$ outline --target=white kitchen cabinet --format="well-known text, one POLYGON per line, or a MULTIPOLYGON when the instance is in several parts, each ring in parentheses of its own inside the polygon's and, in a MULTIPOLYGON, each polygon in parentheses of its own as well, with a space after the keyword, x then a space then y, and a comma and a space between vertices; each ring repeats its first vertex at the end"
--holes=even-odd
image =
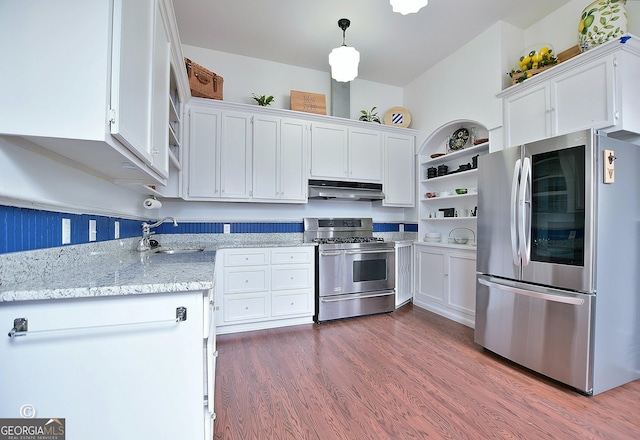
POLYGON ((166 179, 169 177, 169 131, 167 127, 170 121, 169 102, 168 96, 170 89, 170 56, 171 46, 167 20, 161 10, 161 2, 155 4, 153 32, 153 49, 151 82, 152 86, 151 95, 151 107, 150 122, 151 126, 150 153, 151 158, 150 165, 159 175, 166 179))
POLYGON ((377 131, 364 128, 354 128, 336 124, 318 123, 313 123, 311 129, 311 177, 317 179, 325 179, 382 183, 382 169, 383 152, 382 133, 377 131))
POLYGON ((5 66, 20 66, 19 69, 4 69, 0 92, 4 100, 13 104, 0 107, 0 133, 24 137, 83 167, 117 181, 136 181, 154 184, 166 182, 167 172, 166 162, 167 148, 153 118, 163 117, 166 125, 166 106, 161 102, 168 94, 167 72, 169 60, 167 56, 168 24, 173 29, 174 15, 167 13, 166 0, 108 1, 59 0, 55 2, 43 2, 35 9, 28 2, 10 2, 4 5, 0 25, 0 41, 12 41, 0 47, 0 55, 5 66), (24 23, 29 23, 29 31, 25 32, 24 23))
POLYGON ((300 120, 259 115, 253 115, 253 173, 252 200, 285 203, 292 202, 303 203, 307 202, 307 174, 308 124, 300 120))
POLYGON ((222 111, 200 106, 190 106, 189 113, 189 137, 188 158, 185 176, 185 181, 186 190, 185 199, 199 199, 206 200, 220 197, 219 175, 220 161, 219 149, 222 111))
POLYGON ((542 83, 526 89, 510 97, 503 100, 503 115, 505 131, 505 146, 511 146, 520 145, 532 140, 541 139, 551 136, 552 130, 551 126, 550 105, 550 83, 542 83))
POLYGON ((188 136, 184 150, 182 170, 183 199, 194 200, 274 203, 307 203, 308 179, 348 180, 383 184, 383 191, 388 194, 383 204, 390 207, 415 207, 414 164, 415 135, 412 130, 301 113, 193 97, 187 106, 188 136), (231 185, 235 190, 222 192, 224 185, 231 185))
POLYGON ((205 103, 200 105, 196 104, 190 105, 189 114, 190 123, 188 165, 186 176, 187 193, 184 198, 188 199, 241 201, 250 198, 251 176, 251 133, 250 116, 242 113, 222 111, 210 107, 205 103))
POLYGON ((385 198, 382 202, 382 206, 397 207, 415 207, 415 137, 398 134, 385 134, 384 139, 384 178, 383 189, 385 194, 385 198))
POLYGON ((310 175, 314 178, 347 180, 348 176, 348 127, 333 124, 317 123, 313 123, 311 127, 311 159, 310 175))
POLYGON ((315 308, 314 296, 315 292, 315 249, 311 246, 291 247, 226 249, 218 251, 216 266, 216 285, 217 322, 217 333, 222 334, 307 323, 311 323, 315 308))
POLYGON ((419 209, 418 240, 414 245, 414 304, 471 327, 475 324, 475 301, 476 251, 477 215, 491 215, 477 212, 477 167, 474 168, 474 157, 489 153, 489 142, 469 144, 458 150, 448 149, 449 137, 462 127, 475 132, 478 139, 488 138, 488 129, 472 121, 459 120, 444 125, 425 140, 418 153, 418 191, 419 209), (447 166, 446 173, 429 178, 429 170, 437 172, 439 166, 447 166), (427 233, 440 233, 440 239, 427 241, 427 233), (468 243, 458 244, 449 239, 468 238, 468 243), (440 210, 452 211, 452 216, 439 216, 440 210), (467 194, 457 194, 457 188, 466 188, 467 194), (434 193, 435 197, 427 197, 427 193, 434 193))
POLYGON ((634 76, 640 68, 640 47, 636 38, 632 38, 623 45, 617 40, 604 44, 568 60, 519 84, 512 86, 498 95, 503 99, 503 114, 505 146, 514 146, 552 136, 570 133, 581 129, 594 128, 608 132, 615 137, 617 132, 621 136, 640 133, 640 107, 634 97, 640 93, 640 86, 634 76))
POLYGON ((475 319, 475 301, 476 255, 474 250, 453 249, 428 245, 421 243, 415 243, 414 248, 416 269, 415 274, 415 285, 414 304, 470 327, 474 327, 475 319))
POLYGON ((349 153, 348 168, 348 180, 367 182, 373 182, 382 183, 383 177, 383 135, 378 131, 361 128, 350 128, 348 149, 349 153))
POLYGON ((187 292, 1 303, 0 308, 0 322, 4 326, 0 346, 0 374, 3 378, 0 418, 21 418, 21 406, 29 404, 38 418, 64 418, 66 423, 66 438, 70 440, 89 439, 171 438, 210 439, 212 435, 214 375, 216 357, 215 332, 210 319, 209 291, 187 292), (29 328, 24 335, 7 338, 16 318, 27 318, 29 328), (178 310, 186 309, 186 320, 177 321, 178 310), (209 378, 204 375, 208 368, 209 378))
POLYGON ((250 198, 252 161, 251 152, 251 117, 241 112, 223 111, 221 120, 222 124, 219 148, 220 152, 220 162, 221 166, 219 171, 220 181, 220 196, 224 199, 246 199, 250 198))

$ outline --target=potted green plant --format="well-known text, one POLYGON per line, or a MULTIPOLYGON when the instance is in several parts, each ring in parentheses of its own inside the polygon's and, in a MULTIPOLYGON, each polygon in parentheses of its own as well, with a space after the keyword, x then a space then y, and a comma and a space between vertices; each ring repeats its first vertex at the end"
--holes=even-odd
POLYGON ((372 122, 376 122, 380 124, 381 122, 379 117, 375 111, 377 107, 375 105, 370 111, 362 110, 361 111, 362 115, 359 118, 360 121, 372 122))
POLYGON ((259 106, 269 106, 274 101, 274 97, 270 95, 269 96, 252 94, 253 99, 256 101, 259 106))

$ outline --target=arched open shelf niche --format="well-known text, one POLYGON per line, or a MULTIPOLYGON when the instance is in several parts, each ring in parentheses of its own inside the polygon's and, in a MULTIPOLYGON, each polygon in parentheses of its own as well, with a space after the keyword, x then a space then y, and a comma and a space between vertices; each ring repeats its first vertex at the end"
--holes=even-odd
POLYGON ((419 212, 418 240, 424 243, 427 233, 440 233, 440 241, 429 241, 430 245, 474 250, 477 238, 477 197, 477 169, 474 162, 474 156, 489 153, 489 131, 484 125, 476 121, 462 119, 449 122, 436 129, 423 143, 418 151, 417 170, 417 188, 419 212), (449 137, 463 127, 471 133, 474 129, 477 140, 487 139, 487 141, 473 145, 470 139, 460 150, 451 150, 446 147, 449 137), (468 234, 470 239, 467 244, 449 243, 449 238, 468 234), (434 168, 439 171, 437 176, 429 178, 429 168, 433 172, 434 168), (457 194, 455 189, 467 189, 467 194, 457 194), (438 170, 440 166, 447 166, 447 171, 443 174, 442 169, 438 170), (437 197, 427 197, 427 193, 436 193, 437 197), (471 169, 461 170, 470 165, 471 169), (443 154, 438 157, 431 157, 437 154, 443 154), (462 228, 455 232, 451 231, 462 228))
POLYGON ((475 323, 476 250, 477 234, 477 217, 472 214, 477 205, 477 168, 473 168, 474 156, 489 153, 489 141, 473 145, 465 144, 462 149, 447 152, 445 142, 457 129, 464 128, 470 130, 474 128, 478 139, 489 138, 489 133, 485 125, 471 120, 456 120, 443 125, 432 133, 424 142, 418 151, 417 169, 418 209, 418 241, 414 243, 414 305, 426 309, 473 328, 475 323), (428 170, 447 165, 447 173, 429 177, 428 170), (449 238, 469 238, 467 243, 451 243, 449 238), (467 194, 456 194, 456 188, 467 188, 467 194), (436 240, 428 239, 427 233, 440 234, 436 240), (459 171, 461 165, 468 165, 472 168, 459 171), (428 192, 437 193, 436 197, 427 198, 428 192), (447 153, 437 157, 431 155, 447 153))

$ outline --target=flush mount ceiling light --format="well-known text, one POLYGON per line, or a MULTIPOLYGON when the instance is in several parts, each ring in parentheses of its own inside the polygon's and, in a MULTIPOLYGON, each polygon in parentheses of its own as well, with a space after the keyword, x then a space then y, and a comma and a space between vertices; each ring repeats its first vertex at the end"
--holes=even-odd
POLYGON ((358 65, 360 58, 360 54, 355 48, 346 46, 345 41, 345 31, 350 25, 350 19, 343 18, 338 21, 338 27, 342 29, 343 33, 343 42, 342 46, 333 49, 329 55, 329 63, 331 67, 331 74, 332 78, 339 82, 349 82, 356 78, 358 74, 358 65))
POLYGON ((396 12, 405 15, 412 13, 417 13, 420 9, 428 5, 428 0, 390 0, 393 12, 396 12))

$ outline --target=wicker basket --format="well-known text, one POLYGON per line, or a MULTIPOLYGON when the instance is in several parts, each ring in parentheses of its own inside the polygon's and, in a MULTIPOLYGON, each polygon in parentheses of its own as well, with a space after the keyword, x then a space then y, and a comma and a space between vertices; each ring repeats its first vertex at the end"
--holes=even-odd
POLYGON ((185 58, 185 62, 192 96, 219 100, 223 100, 223 78, 202 66, 192 61, 188 58, 185 58))

